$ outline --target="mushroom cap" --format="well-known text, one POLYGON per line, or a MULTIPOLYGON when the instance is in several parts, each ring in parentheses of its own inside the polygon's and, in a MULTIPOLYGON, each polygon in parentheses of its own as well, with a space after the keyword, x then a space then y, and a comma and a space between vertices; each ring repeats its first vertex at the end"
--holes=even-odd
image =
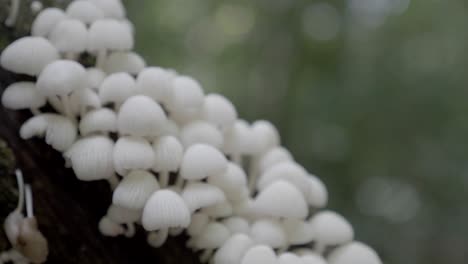
POLYGON ((237 118, 237 112, 234 106, 228 99, 221 95, 217 94, 209 94, 205 96, 203 105, 201 109, 201 115, 203 119, 223 129, 231 127, 235 122, 237 118))
POLYGON ((134 41, 133 36, 131 31, 127 24, 117 20, 111 19, 101 19, 92 23, 89 29, 88 33, 88 37, 87 50, 91 52, 96 52, 100 50, 106 50, 125 51, 133 49, 134 41))
POLYGON ((82 113, 92 109, 97 109, 101 107, 101 102, 97 93, 93 90, 89 88, 74 90, 71 94, 69 100, 69 107, 72 113, 76 115, 80 115, 82 113))
POLYGON ((183 147, 177 138, 173 136, 164 136, 159 138, 153 143, 153 147, 155 154, 155 160, 153 168, 152 167, 153 171, 161 172, 165 172, 176 171, 179 169, 184 153, 183 147))
POLYGON ((86 78, 86 71, 84 67, 80 64, 74 61, 68 60, 56 60, 46 66, 39 76, 36 84, 39 92, 46 96, 65 96, 71 93, 72 91, 86 88, 87 83, 86 78))
POLYGON ((69 150, 64 153, 64 157, 70 160, 73 169, 78 179, 85 181, 97 180, 110 178, 114 175, 113 154, 114 146, 114 142, 106 136, 101 136, 97 135, 79 139, 79 140, 74 143, 69 150))
POLYGON ((248 236, 244 234, 235 234, 228 239, 216 252, 213 258, 214 259, 214 263, 219 264, 239 264, 246 253, 250 248, 254 246, 255 243, 248 236))
POLYGON ((86 71, 88 83, 87 87, 94 89, 92 90, 98 91, 100 87, 101 84, 106 77, 106 73, 101 70, 102 69, 92 67, 91 68, 87 68, 86 71))
POLYGON ((203 232, 198 235, 195 239, 194 247, 198 249, 215 249, 221 247, 224 243, 230 236, 230 232, 223 224, 216 222, 211 222, 204 228, 203 232))
POLYGON ((101 108, 89 112, 81 118, 79 125, 80 134, 84 136, 92 133, 99 132, 107 133, 108 132, 116 132, 117 128, 117 116, 115 112, 107 108, 101 108))
POLYGON ((145 170, 150 169, 153 165, 155 159, 155 155, 153 149, 148 141, 143 138, 135 137, 121 136, 117 141, 114 148, 113 157, 115 171, 119 174, 123 176, 127 174, 130 170, 145 170))
POLYGON ((113 103, 121 104, 136 93, 135 86, 135 80, 130 74, 123 72, 108 75, 102 82, 99 88, 99 96, 101 100, 102 104, 113 103))
POLYGON ((201 212, 196 212, 198 213, 193 214, 191 218, 191 222, 189 226, 187 228, 187 233, 191 236, 193 237, 199 235, 210 221, 210 217, 208 215, 201 212))
POLYGON ((149 67, 144 69, 138 74, 136 87, 139 94, 147 95, 152 98, 156 101, 162 103, 167 103, 170 98, 173 91, 173 87, 172 82, 176 75, 174 71, 162 68, 156 67, 149 67))
POLYGON ((273 183, 260 192, 255 199, 252 206, 256 212, 260 215, 279 218, 305 219, 308 214, 308 207, 303 195, 295 186, 288 182, 283 180, 280 180, 273 183))
POLYGON ((189 226, 191 217, 190 212, 182 198, 176 193, 170 190, 165 189, 154 192, 147 202, 143 210, 142 225, 148 231, 152 231, 166 228, 179 227, 185 228, 189 226))
POLYGON ((114 237, 123 234, 125 231, 122 225, 116 223, 109 219, 109 217, 105 216, 99 221, 98 228, 100 232, 100 233, 106 236, 114 237))
POLYGON ((268 121, 262 120, 258 120, 253 123, 251 128, 252 128, 253 135, 255 139, 255 144, 253 148, 254 154, 258 155, 264 153, 274 147, 278 146, 280 143, 280 138, 279 133, 274 125, 268 121))
POLYGON ((138 136, 157 136, 162 133, 167 122, 167 118, 161 106, 149 97, 142 95, 136 95, 127 99, 122 105, 118 114, 118 130, 120 134, 138 136))
POLYGON ((171 119, 167 119, 166 125, 164 127, 163 131, 160 136, 173 136, 179 138, 180 131, 179 127, 175 121, 171 119))
POLYGON ((59 54, 57 50, 49 41, 42 37, 24 37, 14 41, 3 50, 0 57, 0 64, 5 69, 16 73, 34 76, 38 75, 48 64, 59 59, 59 54))
POLYGON ((189 123, 182 127, 180 134, 181 141, 183 145, 187 148, 195 144, 200 143, 210 145, 214 147, 219 149, 223 144, 223 136, 220 130, 216 128, 213 124, 205 121, 194 121, 189 123))
POLYGON ((263 263, 274 264, 278 264, 277 258, 275 253, 272 248, 269 247, 264 245, 259 245, 251 248, 247 251, 242 259, 241 264, 256 264, 263 263))
POLYGON ((61 9, 57 8, 49 7, 51 8, 46 8, 41 11, 37 16, 33 22, 31 28, 31 35, 34 36, 47 37, 52 30, 58 22, 67 17, 65 13, 61 9))
POLYGON ((319 208, 323 207, 327 204, 328 200, 328 192, 326 187, 324 183, 317 177, 313 175, 309 175, 307 178, 309 189, 309 190, 306 196, 306 199, 309 204, 310 205, 319 208))
POLYGON ((88 32, 85 24, 81 21, 77 19, 61 19, 57 24, 50 33, 48 37, 51 43, 56 47, 59 52, 67 52, 80 53, 86 50, 88 32))
POLYGON ((293 245, 301 245, 309 243, 313 241, 315 237, 315 231, 313 227, 309 222, 301 220, 292 219, 288 219, 283 222, 283 227, 287 235, 288 240, 288 244, 293 245))
POLYGON ((193 212, 201 208, 210 206, 224 202, 226 199, 222 190, 215 186, 209 185, 211 184, 197 182, 193 182, 188 184, 182 191, 181 195, 190 211, 193 212))
POLYGON ((107 217, 112 221, 119 224, 131 223, 139 221, 141 217, 142 213, 141 209, 132 209, 113 204, 111 204, 107 212, 107 217))
POLYGON ((278 256, 278 263, 281 264, 304 264, 301 258, 294 254, 289 252, 285 252, 278 256))
POLYGON ((326 260, 321 256, 316 254, 306 254, 302 256, 301 257, 303 264, 327 264, 326 260))
POLYGON ((226 196, 229 201, 239 201, 247 197, 248 193, 241 191, 247 187, 247 179, 244 170, 235 163, 229 162, 225 171, 220 174, 213 175, 208 177, 207 180, 208 183, 216 186, 222 189, 226 196))
POLYGON ((145 68, 146 64, 144 60, 141 56, 134 52, 130 51, 131 52, 114 52, 109 55, 105 61, 103 68, 106 73, 110 74, 120 72, 126 72, 133 75, 136 75, 145 68))
POLYGON ((124 19, 126 14, 124 6, 121 1, 122 0, 90 0, 90 2, 94 3, 103 13, 105 17, 109 18, 120 19, 124 19))
POLYGON ((250 229, 250 236, 253 240, 259 244, 267 245, 273 248, 279 248, 284 247, 287 243, 287 235, 284 230, 280 222, 276 220, 270 219, 262 219, 255 221, 252 225, 250 229))
POLYGON ((71 2, 66 9, 66 13, 69 17, 80 20, 84 23, 89 24, 93 23, 95 21, 104 17, 104 15, 101 9, 96 6, 93 2, 84 0, 76 0, 72 2, 71 2))
POLYGON ((327 259, 329 264, 346 264, 350 263, 369 264, 383 264, 377 253, 373 249, 366 245, 360 242, 351 242, 351 243, 341 246, 333 250, 329 255, 327 259))
POLYGON ((113 204, 132 209, 143 209, 146 202, 153 193, 160 188, 159 184, 154 175, 146 171, 140 170, 130 172, 127 176, 125 176, 115 189, 113 193, 113 204))
POLYGON ((224 131, 224 139, 223 152, 230 154, 249 154, 253 151, 251 149, 255 142, 254 142, 251 129, 248 123, 244 120, 237 120, 231 127, 224 131))
POLYGON ((283 180, 287 181, 292 184, 301 191, 305 198, 308 194, 310 190, 308 180, 309 176, 306 170, 300 165, 294 162, 286 161, 273 166, 262 174, 258 180, 257 185, 257 189, 262 190, 271 184, 279 180, 283 180))
POLYGON ((223 173, 227 168, 227 160, 223 154, 218 150, 211 146, 203 144, 196 144, 189 147, 186 151, 182 160, 180 172, 180 176, 187 180, 200 180, 206 178, 206 177, 223 173))
POLYGON ((200 109, 203 103, 204 99, 204 94, 202 89, 200 85, 197 81, 190 77, 186 76, 176 76, 173 80, 172 87, 173 85, 173 91, 169 100, 170 104, 168 106, 171 111, 178 110, 191 110, 191 111, 200 109))
POLYGON ((35 83, 31 82, 19 82, 9 85, 3 92, 1 100, 4 107, 15 110, 33 108, 40 108, 46 104, 46 100, 44 96, 38 92, 36 88, 35 83))
POLYGON ((222 223, 230 230, 231 234, 236 234, 240 233, 249 235, 250 231, 250 226, 248 221, 244 218, 236 216, 233 216, 223 220, 222 223))
POLYGON ((290 152, 285 148, 281 146, 279 146, 271 149, 263 155, 260 159, 258 163, 258 166, 260 174, 264 173, 265 172, 272 167, 280 163, 289 161, 293 162, 293 158, 290 152))
POLYGON ((225 202, 218 203, 214 205, 202 208, 201 211, 202 212, 213 218, 223 218, 228 217, 233 215, 233 208, 231 204, 227 201, 223 201, 225 202))
POLYGON ((353 228, 350 224, 344 217, 340 215, 335 212, 329 211, 322 211, 317 213, 310 219, 310 223, 314 230, 316 237, 317 242, 326 245, 339 245, 353 240, 354 234, 353 228))
POLYGON ((77 134, 77 129, 74 123, 68 119, 60 115, 54 114, 42 114, 33 117, 29 119, 21 126, 20 131, 20 135, 22 139, 27 139, 31 138, 35 136, 41 137, 45 135, 45 140, 47 144, 52 146, 55 149, 62 152, 68 149, 75 141, 77 134))

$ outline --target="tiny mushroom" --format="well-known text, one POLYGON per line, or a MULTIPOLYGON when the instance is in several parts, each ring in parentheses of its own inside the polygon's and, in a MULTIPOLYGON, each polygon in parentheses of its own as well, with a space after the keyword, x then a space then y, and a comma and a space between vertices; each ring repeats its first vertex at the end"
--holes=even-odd
POLYGON ((339 247, 333 250, 329 255, 327 259, 329 264, 346 264, 350 263, 369 264, 382 264, 382 262, 377 254, 373 249, 366 245, 360 242, 352 242, 345 245, 339 247))
POLYGON ((65 58, 72 60, 78 58, 78 55, 86 50, 88 32, 86 26, 82 21, 75 19, 63 19, 53 28, 48 37, 51 43, 56 47, 59 52, 63 53, 65 58))
POLYGON ((200 257, 200 262, 206 262, 210 259, 213 254, 214 250, 220 247, 224 244, 226 240, 228 240, 230 236, 230 232, 223 224, 216 222, 211 222, 206 226, 201 234, 194 238, 194 248, 204 250, 204 251, 200 257))
POLYGON ((269 169, 277 164, 288 161, 293 161, 293 158, 290 152, 285 148, 281 146, 279 146, 271 149, 261 156, 261 157, 258 162, 258 167, 260 175, 269 169))
POLYGON ((224 202, 226 198, 222 190, 215 186, 206 183, 196 182, 191 182, 183 189, 181 195, 190 211, 192 213, 201 208, 215 205, 224 202))
POLYGON ((142 211, 141 209, 133 209, 113 204, 111 204, 107 212, 107 217, 113 222, 119 224, 125 224, 127 228, 124 234, 127 237, 133 237, 135 233, 135 228, 134 223, 141 219, 142 211))
POLYGON ((126 175, 118 185, 113 194, 113 204, 127 208, 134 209, 143 209, 146 203, 149 198, 155 191, 159 189, 159 185, 158 182, 152 174, 146 171, 140 170, 135 170, 126 175))
POLYGON ((153 165, 155 159, 155 155, 153 149, 148 141, 143 138, 137 137, 121 136, 117 141, 114 148, 113 157, 114 164, 115 170, 119 175, 125 176, 129 171, 134 170, 146 170, 150 169, 153 165))
POLYGON ((264 245, 258 245, 249 249, 246 253, 242 259, 241 264, 256 264, 263 263, 274 264, 278 264, 277 258, 275 253, 272 248, 264 245))
POLYGON ((302 262, 305 264, 327 264, 327 262, 321 255, 313 254, 306 254, 302 256, 301 255, 302 262))
POLYGON ((88 0, 91 2, 95 4, 103 13, 105 17, 109 18, 120 19, 124 19, 126 14, 125 9, 125 8, 122 3, 121 0, 88 0))
POLYGON ((93 67, 91 67, 86 69, 87 79, 88 83, 87 87, 88 87, 96 91, 99 91, 100 86, 106 77, 106 73, 101 70, 101 69, 93 67))
POLYGON ((117 128, 117 116, 115 112, 107 108, 101 108, 89 112, 81 118, 79 125, 79 130, 81 135, 84 136, 88 135, 92 133, 100 133, 107 134, 110 132, 116 132, 117 128))
POLYGON ((304 264, 302 259, 296 255, 292 253, 288 252, 286 252, 279 255, 278 259, 278 263, 281 264, 304 264))
POLYGON ((249 249, 255 245, 255 242, 245 234, 235 234, 228 239, 216 252, 213 258, 215 264, 240 264, 243 257, 249 249))
POLYGON ((201 212, 197 212, 192 215, 190 224, 187 228, 187 232, 191 237, 197 236, 202 232, 206 226, 210 221, 210 217, 207 215, 201 212))
POLYGON ((152 169, 159 173, 159 178, 161 187, 166 187, 169 182, 169 173, 174 172, 178 170, 180 166, 184 152, 183 147, 177 138, 173 136, 163 136, 154 141, 153 146, 155 157, 154 165, 152 169))
POLYGON ((139 94, 146 95, 150 97, 154 100, 162 104, 166 105, 171 97, 173 90, 172 82, 176 75, 174 71, 162 68, 156 67, 147 67, 141 71, 138 75, 136 83, 136 87, 139 94))
POLYGON ((221 222, 230 230, 231 234, 243 233, 244 234, 249 234, 250 230, 250 225, 248 221, 244 218, 236 216, 232 216, 230 217, 225 219, 221 222))
POLYGON ((285 219, 282 224, 285 231, 287 235, 289 245, 303 245, 307 244, 311 242, 315 239, 315 231, 311 223, 307 221, 294 219, 285 219))
POLYGON ((178 76, 174 78, 172 85, 173 85, 173 91, 169 100, 171 102, 167 105, 170 111, 180 111, 184 112, 186 111, 191 112, 198 111, 201 107, 203 103, 204 99, 204 94, 202 89, 200 85, 197 81, 190 77, 186 76, 178 76))
POLYGON ((101 9, 96 6, 93 2, 85 0, 76 0, 72 2, 71 2, 66 9, 66 13, 69 17, 80 20, 81 21, 86 24, 90 24, 99 19, 103 18, 103 13, 101 9))
POLYGON ((10 85, 5 89, 2 95, 1 101, 3 106, 10 109, 16 110, 25 109, 29 109, 35 114, 40 114, 38 109, 46 104, 46 100, 44 96, 38 92, 33 82, 18 82, 10 85))
POLYGON ((287 246, 287 235, 284 230, 280 222, 276 220, 266 218, 255 221, 252 225, 250 229, 250 236, 256 243, 261 244, 267 245, 273 248, 283 248, 287 246))
POLYGON ((201 109, 201 118, 215 125, 219 128, 224 130, 230 128, 235 122, 237 118, 237 112, 235 108, 231 102, 223 96, 218 94, 209 94, 205 96, 203 105, 201 109))
POLYGON ((33 76, 39 75, 47 65, 59 59, 59 54, 56 48, 46 39, 42 37, 24 37, 14 41, 3 50, 0 57, 0 64, 5 69, 20 74, 25 74, 33 76))
POLYGON ((133 77, 127 73, 119 72, 107 76, 101 83, 99 90, 99 96, 103 105, 113 103, 115 110, 118 110, 124 101, 125 101, 129 98, 135 94, 135 81, 133 77))
POLYGON ((69 99, 70 106, 70 110, 74 116, 80 115, 82 118, 90 109, 99 109, 101 106, 101 102, 98 95, 94 90, 89 88, 84 88, 86 89, 81 89, 73 91, 70 96, 69 99))
POLYGON ((220 174, 211 175, 207 178, 207 182, 222 189, 225 194, 227 199, 230 201, 236 202, 241 200, 247 198, 248 194, 247 187, 247 180, 244 170, 234 163, 229 162, 225 171, 220 174))
POLYGON ((190 212, 182 198, 176 193, 170 190, 164 189, 154 192, 147 202, 143 211, 142 224, 146 231, 154 231, 159 230, 157 233, 151 232, 148 237, 148 243, 155 247, 161 246, 165 241, 168 235, 168 228, 185 228, 189 226, 191 219, 190 212))
POLYGON ((47 37, 52 30, 58 22, 66 18, 66 14, 62 10, 58 8, 50 7, 51 8, 46 8, 39 13, 33 22, 31 28, 31 35, 39 37, 47 37))
POLYGON ((238 165, 242 166, 242 155, 250 154, 251 147, 254 143, 251 130, 249 124, 244 120, 237 120, 230 128, 224 131, 224 139, 223 152, 230 156, 231 160, 238 165))
POLYGON ((134 52, 128 51, 130 52, 114 52, 109 55, 104 64, 103 69, 107 74, 110 74, 120 72, 126 72, 132 75, 136 75, 145 68, 146 64, 144 60, 141 56, 134 52))
POLYGON ((223 136, 221 132, 217 127, 210 123, 205 121, 193 121, 183 126, 180 132, 181 141, 185 148, 187 148, 194 144, 201 143, 209 145, 219 149, 223 146, 223 136))
POLYGON ((334 212, 330 211, 321 211, 313 216, 310 220, 310 224, 311 224, 314 230, 316 237, 316 241, 314 250, 319 253, 323 253, 327 246, 334 246, 343 244, 352 241, 354 236, 354 232, 352 227, 348 221, 342 216, 334 212))

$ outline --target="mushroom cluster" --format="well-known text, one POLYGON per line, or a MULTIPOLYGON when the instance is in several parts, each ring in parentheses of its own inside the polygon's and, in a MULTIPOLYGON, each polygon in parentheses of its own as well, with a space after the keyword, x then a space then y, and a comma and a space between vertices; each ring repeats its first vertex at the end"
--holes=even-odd
POLYGON ((160 247, 167 238, 185 232, 190 236, 186 246, 200 253, 200 261, 218 264, 296 263, 301 264, 381 264, 380 258, 370 247, 355 241, 353 229, 346 219, 335 212, 322 209, 327 205, 328 193, 322 181, 296 162, 290 152, 281 145, 279 133, 272 123, 262 120, 251 123, 238 118, 236 109, 228 99, 219 94, 205 94, 199 82, 172 69, 148 67, 142 57, 132 51, 134 40, 132 23, 125 18, 125 10, 120 0, 77 0, 70 3, 66 9, 46 8, 37 15, 31 29, 31 35, 14 41, 1 53, 0 62, 2 67, 12 72, 32 76, 36 81, 14 83, 7 87, 2 96, 2 104, 11 110, 28 109, 34 114, 20 129, 20 136, 25 140, 34 137, 44 137, 47 144, 64 154, 65 165, 72 168, 77 178, 84 181, 108 180, 113 191, 112 203, 98 225, 102 235, 132 237, 138 227, 148 231, 147 240, 152 247, 160 247))

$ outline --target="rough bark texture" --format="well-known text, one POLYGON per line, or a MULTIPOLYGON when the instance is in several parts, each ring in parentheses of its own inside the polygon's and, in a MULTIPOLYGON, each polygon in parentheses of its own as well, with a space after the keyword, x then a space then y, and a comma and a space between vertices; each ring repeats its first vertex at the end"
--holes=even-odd
MULTIPOLYGON (((50 254, 47 263, 198 263, 198 257, 184 246, 186 237, 170 238, 162 248, 158 249, 152 248, 146 244, 145 232, 139 227, 136 237, 129 239, 121 237, 115 238, 108 238, 101 235, 97 228, 98 221, 106 212, 107 208, 111 201, 111 193, 107 182, 84 182, 78 181, 71 170, 64 168, 64 162, 60 154, 52 149, 41 139, 23 140, 19 137, 18 132, 21 125, 31 114, 26 111, 13 111, 0 107, 0 136, 6 143, 0 141, 0 223, 16 207, 17 199, 17 190, 15 177, 12 172, 16 162, 16 166, 22 169, 26 182, 32 185, 35 213, 42 231, 49 241, 50 254)), ((23 2, 19 21, 14 29, 7 29, 2 25, 0 29, 0 51, 4 48, 7 42, 27 33, 27 29, 32 18, 23 2)), ((11 83, 26 78, 0 70, 0 93, 11 83)), ((7 250, 10 246, 2 229, 0 233, 0 251, 7 250)), ((0 20, 3 22, 9 1, 0 0, 0 20)), ((62 6, 65 1, 58 1, 62 6)))

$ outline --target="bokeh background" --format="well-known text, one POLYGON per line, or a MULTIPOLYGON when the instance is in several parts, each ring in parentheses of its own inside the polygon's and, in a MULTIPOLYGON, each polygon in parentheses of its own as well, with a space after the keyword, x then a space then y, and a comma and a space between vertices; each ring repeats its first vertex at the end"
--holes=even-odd
POLYGON ((283 144, 291 150, 298 162, 323 179, 330 191, 330 208, 343 214, 355 227, 357 239, 374 246, 387 264, 409 263, 413 264, 466 263, 468 256, 468 212, 466 204, 468 197, 468 53, 468 2, 447 0, 224 0, 127 0, 128 16, 136 24, 136 50, 143 55, 149 64, 172 68, 197 78, 207 91, 220 93, 232 100, 241 116, 247 120, 269 119, 280 129, 283 144))

